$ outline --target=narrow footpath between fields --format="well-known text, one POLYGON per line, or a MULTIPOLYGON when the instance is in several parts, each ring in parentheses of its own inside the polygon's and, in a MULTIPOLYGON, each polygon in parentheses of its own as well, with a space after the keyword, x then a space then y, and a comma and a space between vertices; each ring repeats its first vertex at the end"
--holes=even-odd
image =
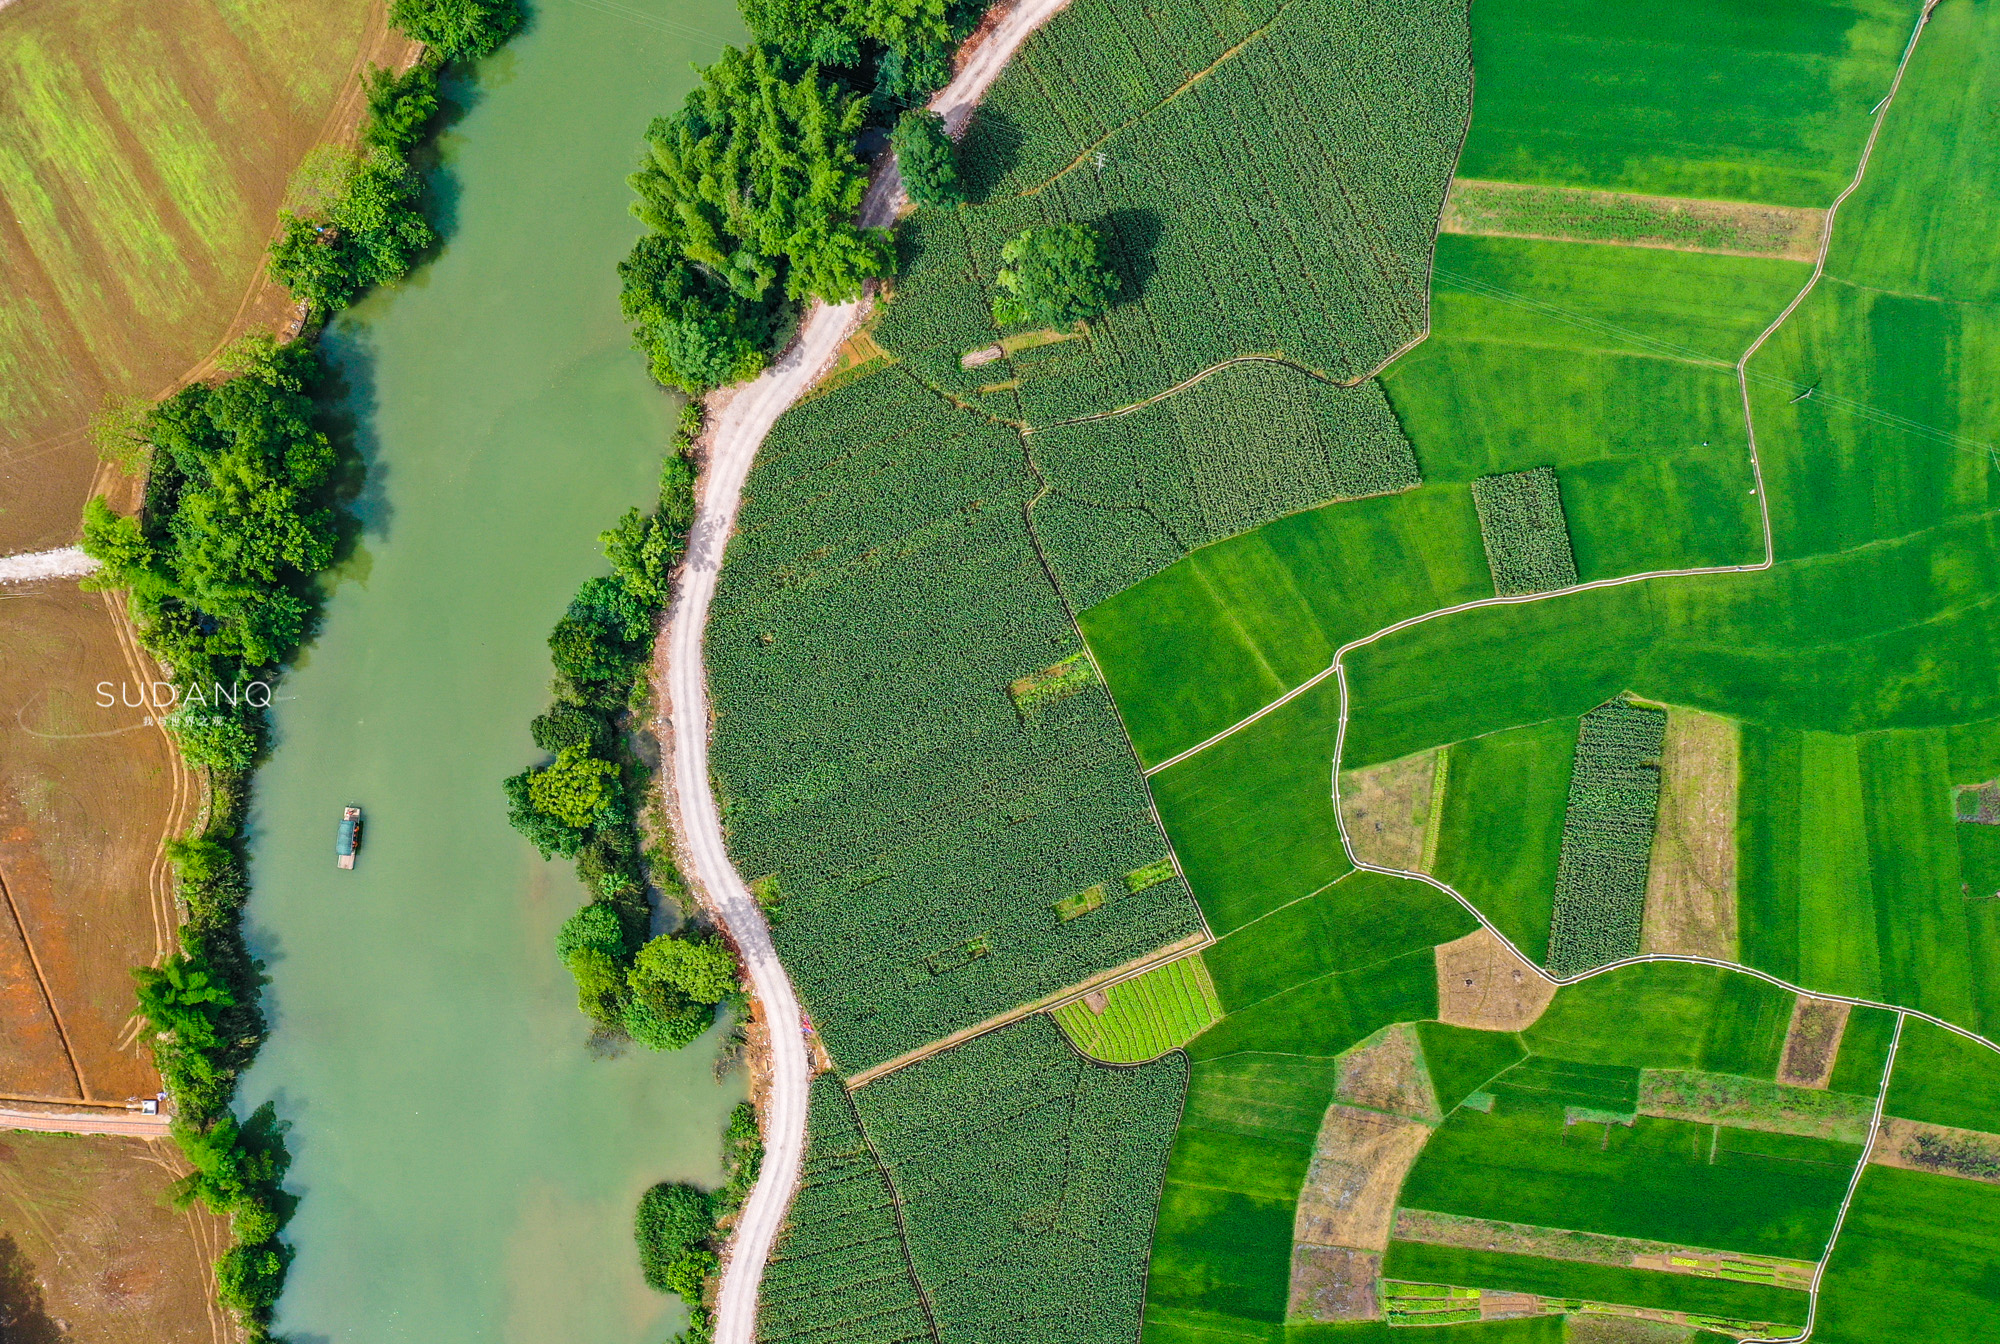
MULTIPOLYGON (((676 822, 696 888, 726 927, 742 959, 768 1029, 771 1052, 769 1086, 763 1116, 765 1155, 760 1173, 731 1237, 715 1317, 716 1344, 753 1344, 759 1282, 802 1172, 811 1068, 797 996, 776 953, 762 912, 730 860, 709 775, 708 740, 711 716, 702 657, 705 628, 719 573, 755 453, 779 417, 815 384, 866 314, 869 300, 811 309, 795 341, 772 367, 750 383, 712 395, 699 504, 675 596, 656 647, 656 684, 665 687, 656 731, 673 756, 667 807, 676 822)), ((979 100, 1024 41, 1068 0, 1021 0, 970 40, 955 78, 929 102, 954 136, 962 134, 979 100)), ((906 203, 893 159, 878 172, 863 202, 860 222, 869 227, 890 227, 906 203)))

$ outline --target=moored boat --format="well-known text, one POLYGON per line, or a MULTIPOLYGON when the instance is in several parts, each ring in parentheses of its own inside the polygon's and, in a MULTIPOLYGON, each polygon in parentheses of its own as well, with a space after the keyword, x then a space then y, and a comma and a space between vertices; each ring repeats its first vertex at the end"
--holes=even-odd
POLYGON ((337 866, 342 869, 352 869, 361 843, 362 813, 358 806, 350 805, 345 808, 337 836, 336 857, 337 866))

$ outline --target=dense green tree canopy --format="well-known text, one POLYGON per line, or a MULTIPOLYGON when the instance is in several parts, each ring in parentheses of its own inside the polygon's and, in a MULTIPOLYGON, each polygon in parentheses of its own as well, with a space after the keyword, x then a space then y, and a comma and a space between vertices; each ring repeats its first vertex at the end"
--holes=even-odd
POLYGON ((1066 223, 1028 228, 1002 246, 1002 266, 995 274, 994 318, 1000 325, 1066 325, 1100 315, 1119 291, 1119 279, 1109 267, 1101 234, 1088 224, 1066 223))
POLYGON ((273 242, 270 254, 270 272, 297 299, 325 312, 345 306, 370 286, 404 277, 420 254, 435 244, 437 237, 418 207, 421 185, 417 176, 398 155, 379 148, 354 157, 334 178, 326 199, 316 211, 286 213, 279 238, 273 242))
POLYGON ((527 798, 536 811, 576 828, 589 827, 600 823, 617 808, 613 785, 619 769, 614 763, 591 757, 583 748, 572 747, 564 749, 550 765, 530 773, 527 798))
POLYGON ((706 1004, 718 1003, 738 987, 735 960, 719 940, 662 935, 649 941, 635 956, 633 974, 636 979, 657 981, 671 986, 695 1001, 706 1004))
POLYGON ((918 205, 943 206, 958 204, 965 199, 957 168, 955 149, 945 130, 942 116, 924 107, 905 111, 899 118, 891 138, 906 192, 918 205))
POLYGON ((390 20, 409 36, 433 48, 446 58, 478 58, 492 53, 520 28, 524 16, 517 0, 391 0, 390 20))
POLYGON ((859 296, 863 280, 890 273, 894 253, 886 230, 862 230, 856 220, 866 181, 852 146, 866 116, 866 101, 821 77, 816 67, 786 79, 765 48, 725 48, 676 116, 656 120, 648 136, 651 153, 629 182, 640 198, 633 211, 673 249, 745 300, 764 301, 775 295, 840 302, 859 296))

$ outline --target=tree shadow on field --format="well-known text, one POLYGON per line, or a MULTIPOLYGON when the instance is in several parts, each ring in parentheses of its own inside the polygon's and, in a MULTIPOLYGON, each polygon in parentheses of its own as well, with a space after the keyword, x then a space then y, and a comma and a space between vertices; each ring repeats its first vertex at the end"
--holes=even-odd
POLYGON ((1108 243, 1112 269, 1120 279, 1119 302, 1137 302, 1143 294, 1146 284, 1157 269, 1155 253, 1164 232, 1164 222, 1160 213, 1149 208, 1128 208, 1109 212, 1101 226, 1108 243))
POLYGON ((967 201, 976 204, 986 204, 997 186, 1018 162, 1026 135, 1001 109, 982 106, 975 111, 959 146, 957 156, 960 175, 967 201))
POLYGON ((61 1325, 47 1314, 41 1287, 32 1265, 9 1234, 0 1233, 0 1344, 64 1344, 69 1338, 61 1325))

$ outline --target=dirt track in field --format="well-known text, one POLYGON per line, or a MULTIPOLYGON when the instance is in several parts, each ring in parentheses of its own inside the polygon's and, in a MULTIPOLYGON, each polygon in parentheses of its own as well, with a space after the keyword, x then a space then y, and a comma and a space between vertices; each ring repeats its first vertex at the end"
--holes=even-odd
POLYGON ((226 1344, 241 1337, 213 1300, 211 1265, 228 1240, 226 1222, 198 1211, 174 1211, 165 1200, 168 1185, 188 1169, 169 1143, 126 1137, 83 1137, 0 1131, 0 1301, 9 1311, 0 1337, 25 1344, 123 1344, 143 1338, 150 1344, 226 1344))

